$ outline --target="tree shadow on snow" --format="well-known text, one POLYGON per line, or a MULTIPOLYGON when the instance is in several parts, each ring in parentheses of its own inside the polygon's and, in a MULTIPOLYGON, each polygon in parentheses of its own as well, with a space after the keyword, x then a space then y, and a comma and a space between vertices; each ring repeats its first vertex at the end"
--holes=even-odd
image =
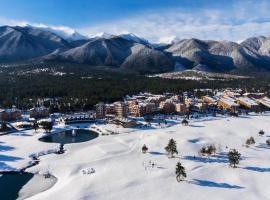
POLYGON ((156 167, 159 169, 167 169, 167 168, 159 166, 156 167))
POLYGON ((194 138, 196 139, 192 139, 188 140, 188 142, 193 143, 198 143, 200 140, 200 138, 194 138))
POLYGON ((134 127, 133 128, 133 129, 142 130, 151 130, 156 129, 158 128, 151 126, 153 125, 139 125, 134 127))
POLYGON ((190 183, 201 186, 208 187, 222 188, 229 189, 242 189, 245 188, 240 186, 234 185, 233 185, 226 183, 220 183, 206 180, 194 179, 190 182, 190 183))
POLYGON ((9 151, 16 149, 15 148, 10 146, 6 146, 0 145, 0 152, 9 151))
POLYGON ((242 169, 244 169, 257 172, 270 172, 270 168, 266 168, 254 167, 245 167, 242 169))
POLYGON ((22 158, 18 157, 4 155, 0 155, 0 162, 3 161, 5 161, 14 162, 18 160, 22 160, 22 158))
POLYGON ((251 118, 251 116, 245 115, 239 115, 238 118, 249 119, 251 118))
POLYGON ((195 127, 199 128, 202 127, 206 127, 202 125, 189 125, 189 127, 195 127))
POLYGON ((207 158, 209 157, 193 156, 184 156, 183 159, 192 161, 196 162, 205 163, 228 163, 228 159, 226 158, 221 158, 223 157, 219 158, 211 157, 207 158))
POLYGON ((11 134, 13 135, 11 136, 33 136, 33 135, 23 132, 16 132, 11 134))
POLYGON ((167 154, 160 152, 152 151, 150 152, 149 153, 149 154, 154 155, 165 155, 167 154))
POLYGON ((269 147, 267 144, 260 143, 260 144, 254 147, 258 148, 265 149, 270 149, 270 145, 269 147))
MULTIPOLYGON (((184 159, 196 162, 205 163, 227 163, 229 162, 228 159, 227 153, 223 152, 221 153, 220 153, 213 155, 209 157, 205 156, 184 156, 183 159, 184 159)), ((244 160, 246 158, 242 156, 240 159, 240 160, 244 160)))

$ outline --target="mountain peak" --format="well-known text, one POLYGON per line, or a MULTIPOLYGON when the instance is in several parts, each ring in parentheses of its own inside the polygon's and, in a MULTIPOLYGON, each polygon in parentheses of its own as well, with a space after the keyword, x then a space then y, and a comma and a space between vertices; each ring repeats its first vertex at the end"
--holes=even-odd
POLYGON ((68 27, 62 26, 50 26, 42 24, 24 24, 23 28, 24 27, 29 27, 35 29, 43 30, 51 32, 59 36, 68 41, 73 41, 85 39, 89 39, 87 37, 79 33, 74 29, 68 27))
POLYGON ((136 35, 132 33, 123 33, 125 34, 121 34, 117 36, 127 40, 137 43, 143 44, 146 45, 150 45, 150 42, 147 40, 136 35))
POLYGON ((108 39, 115 36, 115 35, 104 32, 101 32, 93 36, 95 38, 101 38, 108 39))

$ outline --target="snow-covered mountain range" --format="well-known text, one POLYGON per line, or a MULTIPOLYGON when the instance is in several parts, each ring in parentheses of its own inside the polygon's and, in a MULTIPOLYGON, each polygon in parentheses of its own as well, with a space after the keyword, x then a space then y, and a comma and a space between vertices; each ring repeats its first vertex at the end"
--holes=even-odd
POLYGON ((131 33, 127 34, 114 35, 105 33, 100 34, 90 38, 82 35, 72 29, 68 29, 64 27, 51 27, 43 25, 37 26, 26 25, 24 26, 4 26, 0 27, 0 62, 5 64, 18 62, 45 63, 74 63, 98 66, 105 66, 118 67, 127 70, 135 71, 143 73, 151 73, 173 71, 175 67, 181 65, 183 69, 192 69, 204 71, 224 72, 235 71, 270 71, 270 37, 252 37, 247 39, 241 43, 237 43, 229 41, 222 41, 191 39, 175 40, 169 44, 154 44, 131 33))

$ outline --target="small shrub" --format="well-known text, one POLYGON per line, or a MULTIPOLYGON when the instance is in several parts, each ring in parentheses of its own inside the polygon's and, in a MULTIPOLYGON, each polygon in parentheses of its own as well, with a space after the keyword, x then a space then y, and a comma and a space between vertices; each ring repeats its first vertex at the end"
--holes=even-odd
POLYGON ((200 149, 199 154, 202 155, 208 155, 209 156, 216 153, 216 149, 215 145, 211 145, 207 146, 204 146, 200 149))
POLYGON ((148 151, 148 147, 144 144, 142 148, 142 153, 146 153, 148 151))
POLYGON ((261 136, 263 136, 265 132, 262 130, 260 130, 258 134, 261 136))
POLYGON ((248 146, 254 144, 255 144, 255 139, 252 137, 250 137, 250 138, 246 140, 246 145, 248 146))

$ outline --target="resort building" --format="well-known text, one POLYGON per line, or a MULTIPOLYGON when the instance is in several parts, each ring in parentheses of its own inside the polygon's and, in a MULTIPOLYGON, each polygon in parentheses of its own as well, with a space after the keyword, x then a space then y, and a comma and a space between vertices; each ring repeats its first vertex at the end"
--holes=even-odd
POLYGON ((36 119, 49 117, 49 109, 43 106, 39 107, 35 107, 31 109, 30 110, 30 118, 34 118, 36 119))
POLYGON ((205 112, 207 108, 207 104, 203 102, 198 101, 198 102, 194 104, 191 106, 191 110, 201 113, 204 113, 205 112))
POLYGON ((1 109, 0 112, 0 121, 15 121, 20 118, 21 118, 21 110, 14 108, 10 109, 1 109))
POLYGON ((133 127, 137 125, 137 122, 135 120, 131 120, 126 118, 116 118, 114 119, 110 122, 116 125, 122 126, 124 128, 129 128, 133 127))
POLYGON ((95 122, 95 120, 92 115, 84 113, 76 113, 72 115, 67 115, 63 116, 60 118, 60 122, 65 123, 63 124, 85 123, 90 123, 95 122))
POLYGON ((190 106, 195 104, 196 102, 196 100, 192 95, 190 96, 185 95, 184 98, 184 102, 186 106, 186 107, 190 107, 190 106))
POLYGON ((145 104, 140 104, 136 103, 138 104, 129 105, 129 112, 131 116, 138 117, 144 116, 146 113, 146 108, 145 104))
POLYGON ((128 105, 124 102, 118 102, 114 103, 115 106, 116 116, 120 118, 127 118, 129 113, 128 110, 128 105))
POLYGON ((115 115, 116 114, 115 105, 113 104, 106 104, 105 107, 105 114, 108 115, 115 115))
POLYGON ((104 103, 100 102, 101 103, 96 104, 95 108, 96 106, 96 119, 101 119, 105 118, 106 111, 106 107, 104 103))
POLYGON ((182 103, 175 103, 175 112, 181 114, 185 114, 187 111, 186 105, 182 103))
POLYGON ((263 106, 268 109, 270 109, 270 98, 266 97, 263 98, 258 100, 257 99, 257 103, 263 106))
POLYGON ((243 94, 243 96, 255 99, 261 99, 265 97, 266 97, 265 93, 249 93, 247 92, 243 94))
POLYGON ((242 90, 225 90, 224 92, 224 96, 229 97, 235 98, 234 97, 236 98, 241 96, 241 94, 242 90))
POLYGON ((226 110, 230 110, 230 112, 234 113, 238 113, 239 106, 236 102, 235 104, 235 99, 228 97, 223 97, 218 101, 218 105, 222 107, 222 108, 226 110))
POLYGON ((163 112, 168 114, 173 113, 174 113, 176 109, 175 110, 175 105, 172 101, 168 100, 164 101, 161 102, 159 107, 163 110, 163 112))
POLYGON ((237 97, 237 102, 239 105, 244 107, 253 111, 257 111, 259 106, 256 102, 256 101, 250 98, 246 97, 239 97, 238 99, 237 97))
POLYGON ((205 102, 210 105, 217 105, 219 98, 215 96, 203 96, 202 98, 204 102, 205 102))
POLYGON ((145 114, 153 114, 157 112, 158 110, 158 106, 154 103, 148 102, 150 103, 146 103, 145 106, 145 114))

